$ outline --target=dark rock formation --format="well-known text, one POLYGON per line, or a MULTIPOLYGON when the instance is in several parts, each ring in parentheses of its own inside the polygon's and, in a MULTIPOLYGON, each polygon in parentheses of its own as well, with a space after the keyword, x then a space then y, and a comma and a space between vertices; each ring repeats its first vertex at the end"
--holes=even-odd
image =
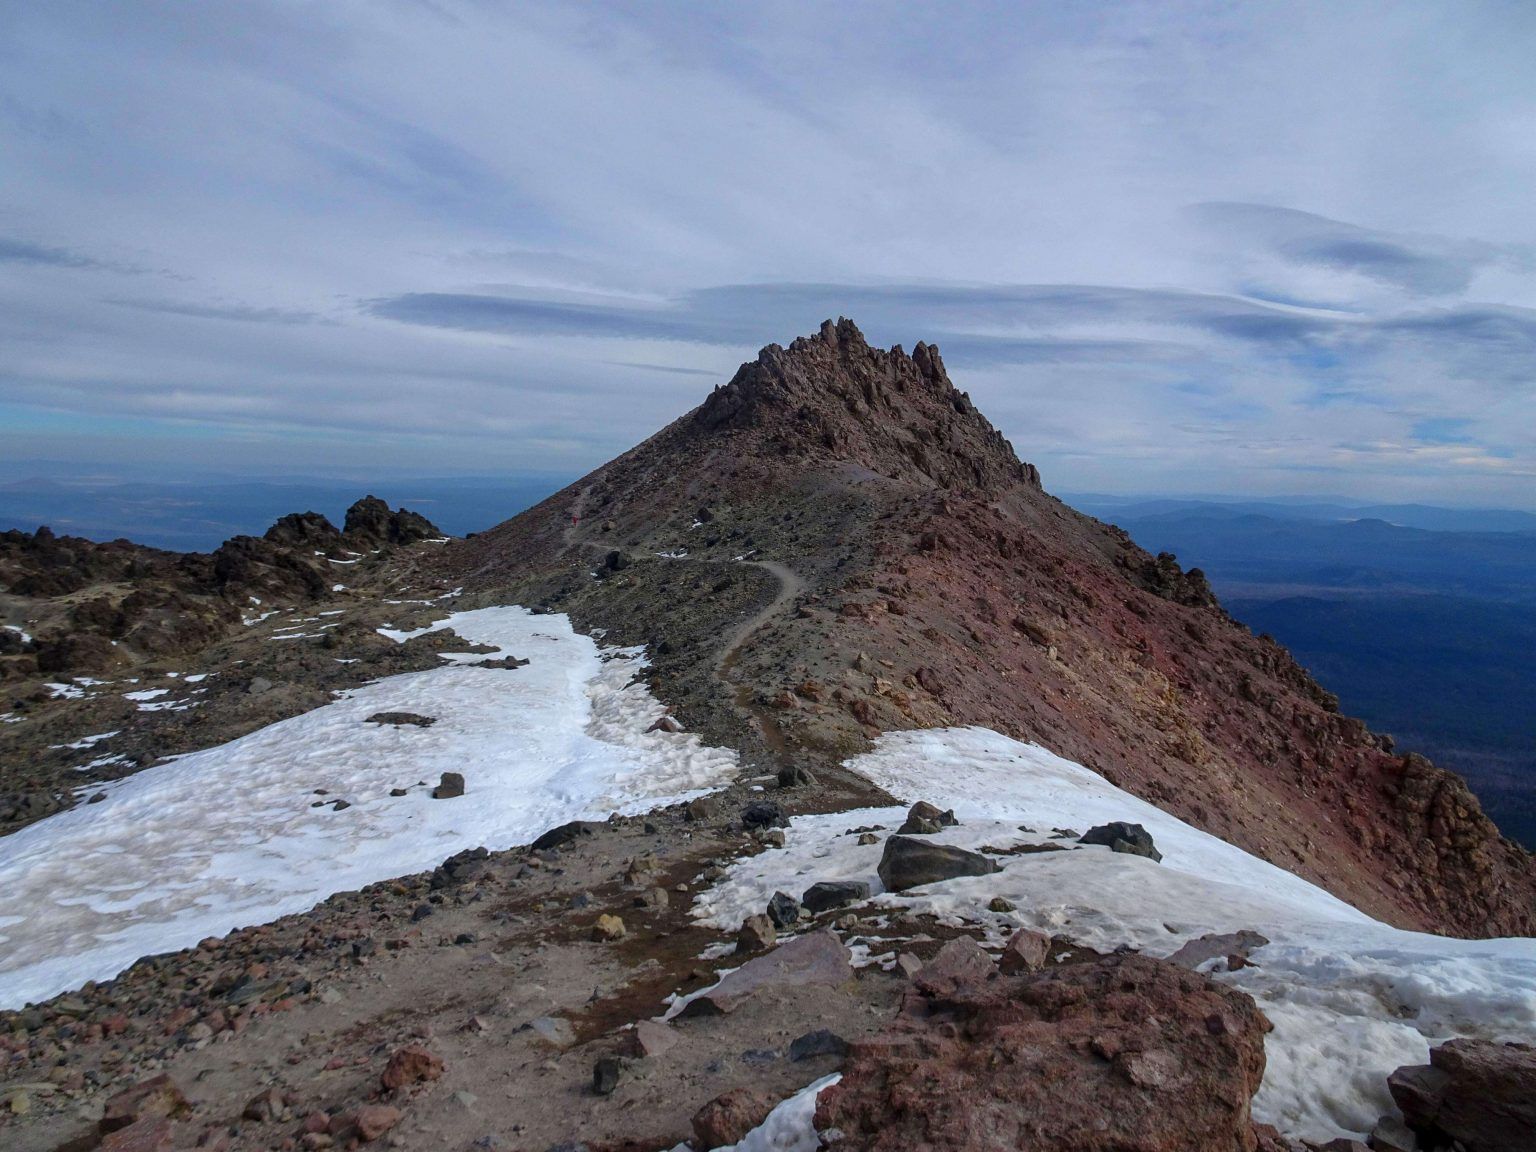
POLYGON ((343 533, 348 544, 355 546, 403 545, 441 536, 441 532, 428 520, 419 514, 405 509, 391 511, 387 503, 370 495, 354 503, 347 511, 344 522, 343 533))
POLYGON ((1081 844, 1109 846, 1114 852, 1138 855, 1160 862, 1162 858, 1161 853, 1155 847, 1152 837, 1142 825, 1117 821, 1089 829, 1080 839, 1081 844))
POLYGON ((285 515, 268 528, 263 538, 269 542, 287 548, 317 550, 327 552, 337 549, 342 545, 342 535, 329 520, 321 514, 312 511, 285 515))

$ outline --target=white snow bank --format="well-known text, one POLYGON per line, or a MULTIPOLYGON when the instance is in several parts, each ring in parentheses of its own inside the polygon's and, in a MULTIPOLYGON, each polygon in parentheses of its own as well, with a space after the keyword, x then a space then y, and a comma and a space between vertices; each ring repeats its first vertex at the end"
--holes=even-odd
POLYGON ((881 905, 933 914, 950 923, 981 925, 988 943, 1000 944, 1020 925, 1062 934, 1103 952, 1125 943, 1160 957, 1201 934, 1255 929, 1273 942, 1252 955, 1257 966, 1214 976, 1253 995, 1276 1027, 1266 1041, 1268 1066, 1254 1114, 1292 1136, 1323 1141, 1345 1132, 1365 1133, 1381 1114, 1393 1111, 1385 1077, 1401 1064, 1426 1062, 1429 1046, 1455 1035, 1536 1041, 1536 939, 1463 941, 1398 930, 1379 923, 1322 890, 1119 790, 1086 768, 983 728, 889 734, 848 766, 907 802, 923 799, 955 811, 962 824, 930 839, 971 849, 1051 842, 1054 826, 1083 832, 1093 825, 1121 819, 1146 826, 1164 857, 1162 864, 1098 847, 998 858, 1003 870, 991 876, 962 878, 896 895, 883 893, 876 870, 884 844, 859 846, 849 829, 870 824, 899 828, 905 808, 872 809, 794 819, 783 848, 738 861, 724 879, 695 899, 694 916, 728 931, 780 889, 797 896, 818 880, 865 879, 881 905), (986 910, 993 896, 1004 896, 1018 911, 1000 914, 986 910))
POLYGON ((445 655, 452 666, 386 678, 349 692, 326 706, 127 778, 100 803, 73 808, 0 839, 0 1007, 15 1007, 118 972, 143 955, 189 946, 203 938, 303 910, 335 892, 427 868, 466 847, 508 848, 567 820, 637 812, 690 797, 725 783, 737 768, 734 752, 704 746, 693 734, 645 731, 665 710, 633 676, 645 661, 641 649, 600 649, 562 617, 505 607, 455 613, 439 623, 472 644, 493 645, 496 653, 445 655), (466 796, 435 802, 424 787, 391 799, 390 788, 435 782, 445 769, 465 774, 466 796), (408 711, 436 718, 429 728, 364 723, 379 711, 408 711), (518 669, 474 667, 467 664, 508 654, 531 661, 518 669), (348 809, 311 808, 317 788, 352 802, 348 809))

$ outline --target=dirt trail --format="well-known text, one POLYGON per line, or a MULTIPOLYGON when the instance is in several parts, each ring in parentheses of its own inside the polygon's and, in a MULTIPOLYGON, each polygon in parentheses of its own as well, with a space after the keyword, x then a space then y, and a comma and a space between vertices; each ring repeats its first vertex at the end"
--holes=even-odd
MULTIPOLYGON (((731 673, 742 645, 757 631, 791 605, 805 590, 805 581, 787 565, 779 561, 742 559, 730 562, 745 567, 756 567, 771 574, 779 583, 779 591, 768 604, 729 633, 715 658, 712 672, 723 684, 733 688, 733 698, 736 705, 756 726, 769 752, 779 761, 788 761, 790 754, 782 729, 771 709, 758 702, 749 683, 736 684, 731 673)), ((581 528, 590 490, 588 485, 578 493, 571 507, 571 517, 561 532, 566 547, 582 547, 604 552, 619 551, 631 559, 653 559, 649 556, 615 548, 603 542, 582 538, 581 528)), ((683 556, 670 558, 673 563, 697 562, 695 558, 683 556)))

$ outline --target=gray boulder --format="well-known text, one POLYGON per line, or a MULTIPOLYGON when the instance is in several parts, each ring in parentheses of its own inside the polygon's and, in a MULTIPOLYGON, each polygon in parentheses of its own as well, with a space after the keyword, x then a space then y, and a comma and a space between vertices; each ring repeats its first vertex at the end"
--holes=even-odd
POLYGON ((887 891, 896 892, 961 876, 977 876, 990 874, 999 870, 997 864, 986 856, 948 845, 936 844, 896 834, 886 841, 878 873, 887 891))

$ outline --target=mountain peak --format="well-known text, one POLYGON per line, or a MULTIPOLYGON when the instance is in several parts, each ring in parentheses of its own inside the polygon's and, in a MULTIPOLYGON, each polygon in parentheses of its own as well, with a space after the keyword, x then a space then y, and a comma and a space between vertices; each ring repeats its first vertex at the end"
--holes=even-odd
POLYGON ((1018 459, 1007 439, 982 416, 968 396, 951 384, 937 346, 919 342, 910 356, 898 344, 887 350, 871 346, 852 319, 825 320, 816 336, 795 338, 787 348, 770 343, 753 360, 742 365, 730 382, 716 388, 690 418, 693 429, 701 434, 742 433, 768 437, 778 453, 791 456, 818 456, 856 464, 892 478, 935 483, 944 488, 1000 491, 1018 483, 1039 488, 1038 471, 1018 459))

